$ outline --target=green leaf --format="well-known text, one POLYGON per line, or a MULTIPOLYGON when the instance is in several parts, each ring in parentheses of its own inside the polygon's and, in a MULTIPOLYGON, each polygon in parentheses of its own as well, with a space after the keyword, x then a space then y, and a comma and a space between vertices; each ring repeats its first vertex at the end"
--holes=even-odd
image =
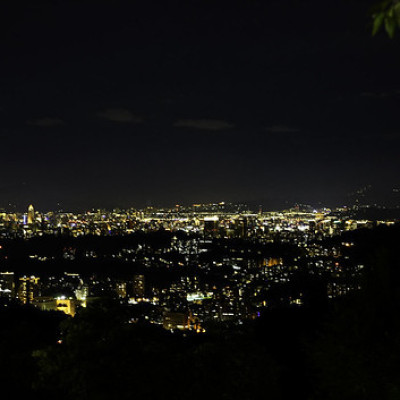
POLYGON ((386 17, 384 20, 385 25, 385 29, 389 37, 393 39, 394 35, 396 28, 397 23, 394 17, 386 17))
POLYGON ((380 13, 374 15, 373 18, 374 18, 373 25, 372 35, 375 36, 381 27, 385 17, 385 13, 384 12, 380 12, 380 13))
POLYGON ((400 2, 399 2, 397 3, 393 6, 393 8, 395 17, 398 27, 400 27, 400 2))

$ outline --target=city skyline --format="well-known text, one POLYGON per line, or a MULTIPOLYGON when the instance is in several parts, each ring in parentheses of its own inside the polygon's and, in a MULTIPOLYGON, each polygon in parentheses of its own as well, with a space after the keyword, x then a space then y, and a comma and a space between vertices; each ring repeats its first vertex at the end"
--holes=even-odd
MULTIPOLYGON (((296 206, 313 208, 315 209, 348 207, 349 209, 360 206, 393 209, 398 209, 400 206, 400 185, 366 185, 361 187, 355 187, 345 195, 336 197, 336 199, 331 198, 330 201, 321 201, 324 197, 322 196, 318 199, 311 199, 306 197, 291 195, 287 198, 279 197, 272 198, 244 199, 237 201, 231 201, 225 198, 210 202, 204 201, 199 201, 202 197, 194 199, 196 201, 175 201, 171 200, 164 202, 154 199, 143 202, 134 202, 127 199, 123 202, 111 201, 108 202, 92 200, 86 204, 81 202, 48 201, 48 199, 43 200, 38 203, 34 202, 36 207, 39 204, 40 211, 67 212, 83 212, 96 210, 100 209, 109 211, 117 209, 123 210, 134 209, 138 209, 143 210, 150 207, 157 209, 177 209, 177 207, 190 207, 196 205, 202 206, 224 204, 233 206, 242 205, 251 211, 258 212, 261 210, 268 211, 275 211, 289 209, 296 206)), ((24 212, 29 205, 33 205, 25 197, 14 203, 7 202, 0 203, 0 211, 13 212, 24 212)), ((28 197, 34 197, 30 194, 28 197)))

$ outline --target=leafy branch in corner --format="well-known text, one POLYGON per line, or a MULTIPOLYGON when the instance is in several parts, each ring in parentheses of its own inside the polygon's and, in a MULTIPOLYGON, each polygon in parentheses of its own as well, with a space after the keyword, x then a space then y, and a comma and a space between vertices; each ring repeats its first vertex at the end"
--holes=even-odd
POLYGON ((400 28, 400 0, 384 0, 377 4, 374 11, 372 15, 373 21, 372 35, 375 36, 381 29, 383 26, 389 38, 393 38, 397 28, 400 28))

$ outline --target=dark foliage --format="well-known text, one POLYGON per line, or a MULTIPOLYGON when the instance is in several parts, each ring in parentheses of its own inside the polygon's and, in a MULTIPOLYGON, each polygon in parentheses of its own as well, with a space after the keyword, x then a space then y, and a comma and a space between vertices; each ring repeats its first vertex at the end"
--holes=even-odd
POLYGON ((203 337, 195 335, 174 335, 156 327, 137 324, 126 324, 124 310, 112 303, 99 302, 84 311, 74 319, 63 324, 63 343, 34 353, 39 367, 39 380, 35 388, 49 398, 81 399, 138 398, 160 398, 183 399, 189 396, 194 399, 212 398, 219 399, 251 399, 261 392, 270 398, 278 398, 277 373, 275 364, 267 354, 264 346, 259 346, 242 336, 231 337, 227 340, 220 336, 210 337, 203 337))
POLYGON ((0 308, 0 384, 2 397, 7 399, 7 396, 18 396, 27 398, 32 396, 32 385, 35 378, 35 361, 32 357, 32 352, 36 349, 56 342, 59 337, 59 323, 67 318, 63 313, 55 312, 42 312, 32 307, 9 304, 0 308))

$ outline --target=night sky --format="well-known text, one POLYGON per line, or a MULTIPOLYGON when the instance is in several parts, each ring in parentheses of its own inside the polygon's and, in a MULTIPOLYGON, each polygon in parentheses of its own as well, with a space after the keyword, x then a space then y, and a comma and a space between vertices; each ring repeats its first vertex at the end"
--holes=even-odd
POLYGON ((400 107, 400 31, 392 41, 383 32, 375 37, 371 36, 370 0, 340 0, 323 3, 319 0, 165 1, 23 1, 3 0, 0 6, 0 132, 1 154, 0 209, 10 203, 23 210, 31 201, 37 209, 75 208, 185 204, 195 202, 241 201, 275 207, 292 202, 338 204, 345 201, 346 194, 366 184, 390 187, 399 184, 400 107))

